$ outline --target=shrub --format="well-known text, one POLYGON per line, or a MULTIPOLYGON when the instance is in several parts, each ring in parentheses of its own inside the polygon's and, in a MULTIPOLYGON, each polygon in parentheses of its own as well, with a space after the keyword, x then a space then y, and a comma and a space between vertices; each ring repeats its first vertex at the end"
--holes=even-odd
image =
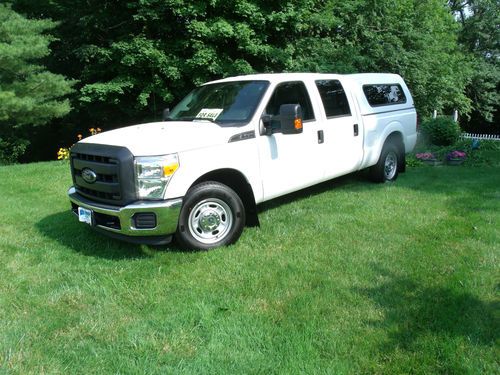
POLYGON ((449 146, 455 144, 459 139, 461 132, 460 126, 452 119, 448 117, 437 117, 439 118, 425 120, 421 126, 421 131, 425 141, 431 144, 439 146, 449 146))
POLYGON ((29 144, 27 140, 15 137, 8 137, 4 138, 0 137, 0 165, 10 164, 15 163, 18 159, 25 151, 29 144))

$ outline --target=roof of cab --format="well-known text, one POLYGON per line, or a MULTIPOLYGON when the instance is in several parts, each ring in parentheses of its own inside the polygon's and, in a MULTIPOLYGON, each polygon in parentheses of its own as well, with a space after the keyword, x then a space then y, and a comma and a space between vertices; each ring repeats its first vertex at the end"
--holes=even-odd
POLYGON ((207 83, 229 82, 233 81, 254 80, 263 80, 273 82, 279 82, 287 80, 308 79, 318 79, 322 77, 331 76, 342 76, 338 74, 309 73, 265 73, 263 74, 253 74, 245 75, 230 77, 214 81, 209 82, 207 83))
POLYGON ((265 74, 253 74, 230 77, 209 82, 207 84, 213 83, 237 81, 258 80, 263 80, 273 82, 279 82, 291 80, 318 79, 329 79, 341 77, 349 78, 355 80, 358 84, 383 83, 398 83, 402 81, 402 79, 398 74, 384 73, 365 73, 349 74, 323 73, 267 73, 265 74))

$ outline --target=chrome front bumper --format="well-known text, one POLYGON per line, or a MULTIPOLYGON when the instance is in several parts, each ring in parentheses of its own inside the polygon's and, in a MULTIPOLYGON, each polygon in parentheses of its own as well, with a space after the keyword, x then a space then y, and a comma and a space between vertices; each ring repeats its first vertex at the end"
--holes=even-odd
MULTIPOLYGON (((68 191, 68 197, 73 204, 73 208, 78 207, 89 209, 96 213, 113 217, 118 219, 120 224, 119 229, 97 224, 93 225, 96 228, 118 236, 112 236, 127 240, 126 237, 135 238, 151 236, 166 236, 171 235, 176 232, 182 202, 182 198, 160 201, 141 202, 121 207, 111 206, 94 202, 86 198, 79 194, 73 186, 68 191), (154 213, 156 216, 156 225, 154 228, 142 229, 135 228, 133 216, 138 213, 154 213)), ((147 241, 132 241, 135 242, 149 242, 147 241)))

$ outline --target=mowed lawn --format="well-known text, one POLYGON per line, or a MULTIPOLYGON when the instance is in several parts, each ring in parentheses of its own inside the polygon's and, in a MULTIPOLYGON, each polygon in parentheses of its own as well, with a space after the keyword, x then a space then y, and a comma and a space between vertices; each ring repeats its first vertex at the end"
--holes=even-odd
POLYGON ((174 247, 151 247, 126 244, 101 236, 79 222, 70 212, 65 193, 70 184, 69 167, 64 161, 0 167, 0 372, 16 374, 382 374, 500 374, 499 327, 500 167, 412 167, 394 183, 378 185, 367 182, 361 174, 347 176, 272 202, 260 208, 261 228, 247 228, 236 245, 207 252, 184 252, 174 247))

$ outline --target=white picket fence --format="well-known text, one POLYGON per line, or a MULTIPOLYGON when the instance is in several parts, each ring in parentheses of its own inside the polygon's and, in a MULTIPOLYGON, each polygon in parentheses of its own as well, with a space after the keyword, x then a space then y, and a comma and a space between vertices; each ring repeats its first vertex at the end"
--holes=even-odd
POLYGON ((482 134, 466 133, 462 133, 461 138, 466 139, 476 139, 483 140, 500 141, 500 135, 482 134))

